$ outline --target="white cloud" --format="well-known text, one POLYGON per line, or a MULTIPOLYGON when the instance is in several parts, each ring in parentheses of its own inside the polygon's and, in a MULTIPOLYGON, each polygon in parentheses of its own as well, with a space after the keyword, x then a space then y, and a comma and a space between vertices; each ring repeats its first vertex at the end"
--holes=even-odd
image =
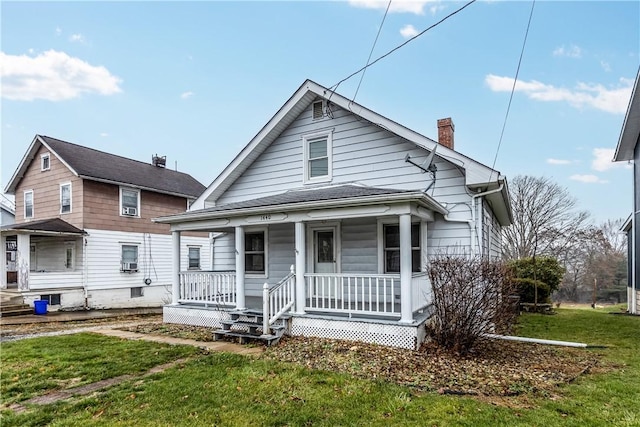
POLYGON ((186 91, 188 92, 185 92, 180 95, 181 99, 187 99, 193 96, 195 94, 191 91, 186 91))
POLYGON ((574 162, 570 160, 555 159, 553 158, 549 158, 545 160, 548 164, 555 165, 566 165, 571 164, 574 162))
POLYGON ((55 31, 55 35, 58 36, 60 36, 62 33, 62 29, 60 27, 56 27, 55 31))
POLYGON ((403 37, 408 39, 415 36, 419 33, 412 25, 405 25, 400 31, 400 33, 403 37))
MULTIPOLYGON (((445 7, 441 5, 440 6, 441 0, 397 0, 392 2, 388 12, 403 13, 412 13, 418 15, 423 15, 424 13, 425 6, 429 5, 429 9, 432 14, 445 7)), ((385 0, 349 0, 349 4, 355 7, 386 10, 389 2, 385 0)))
POLYGON ((605 61, 601 60, 600 63, 601 66, 605 72, 609 72, 611 71, 611 67, 609 63, 605 61))
POLYGON ((578 45, 571 44, 568 48, 563 45, 557 48, 553 51, 553 55, 558 57, 581 58, 583 51, 578 45))
POLYGON ((615 149, 611 148, 594 148, 592 152, 593 156, 592 165, 592 169, 601 172, 616 168, 632 168, 632 165, 624 162, 613 162, 613 158, 615 153, 615 149))
POLYGON ((86 41, 83 35, 78 33, 79 34, 73 34, 69 37, 69 41, 71 42, 86 43, 86 41))
POLYGON ((575 181, 577 181, 590 184, 594 183, 599 184, 604 184, 610 182, 605 180, 601 180, 598 176, 590 174, 583 174, 585 175, 575 174, 577 175, 572 175, 568 178, 575 181))
POLYGON ((103 132, 99 134, 101 135, 99 136, 104 137, 108 137, 109 134, 105 132, 103 132))
MULTIPOLYGON (((542 101, 564 101, 576 108, 589 107, 615 114, 625 114, 633 86, 633 80, 621 78, 618 87, 608 88, 601 84, 585 83, 579 83, 572 89, 557 87, 534 80, 528 81, 518 81, 515 88, 515 92, 523 92, 531 99, 542 101)), ((504 77, 490 74, 485 77, 486 83, 493 92, 510 92, 513 86, 514 79, 510 77, 504 77)))
POLYGON ((78 58, 70 57, 67 53, 50 50, 33 57, 22 55, 10 55, 0 52, 0 77, 3 83, 1 96, 6 99, 28 101, 39 99, 58 101, 75 98, 87 93, 97 93, 103 95, 112 95, 122 91, 120 87, 122 80, 112 74, 103 66, 94 66, 78 58))

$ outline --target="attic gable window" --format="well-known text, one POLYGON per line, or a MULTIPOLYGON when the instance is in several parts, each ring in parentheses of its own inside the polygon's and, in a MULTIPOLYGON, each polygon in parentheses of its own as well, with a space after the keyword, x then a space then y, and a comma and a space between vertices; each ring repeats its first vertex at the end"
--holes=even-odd
POLYGON ((46 153, 41 155, 41 171, 45 171, 50 170, 50 154, 48 153, 46 153))
POLYGON ((332 132, 326 132, 303 136, 304 156, 304 182, 307 183, 331 181, 332 177, 332 132))
POLYGON ((324 101, 317 101, 312 103, 312 119, 315 120, 322 119, 324 116, 324 101))
POLYGON ((140 191, 135 189, 120 188, 120 214, 123 216, 140 217, 140 211, 139 207, 140 203, 140 191))

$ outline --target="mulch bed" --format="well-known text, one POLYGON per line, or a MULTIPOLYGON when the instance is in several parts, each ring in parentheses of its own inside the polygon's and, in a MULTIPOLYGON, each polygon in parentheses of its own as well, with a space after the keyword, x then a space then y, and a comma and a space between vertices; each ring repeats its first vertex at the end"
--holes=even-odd
MULTIPOLYGON (((267 348, 262 358, 297 364, 308 368, 349 374, 361 378, 387 381, 425 391, 432 391, 444 394, 453 394, 500 398, 523 395, 557 398, 558 386, 573 381, 582 374, 610 369, 601 363, 599 355, 591 350, 494 340, 482 342, 473 353, 463 357, 444 350, 431 343, 424 345, 420 350, 414 351, 358 342, 304 337, 284 337, 277 346, 267 348)), ((163 334, 209 342, 212 338, 212 329, 203 327, 157 323, 148 323, 126 329, 140 333, 163 334)))

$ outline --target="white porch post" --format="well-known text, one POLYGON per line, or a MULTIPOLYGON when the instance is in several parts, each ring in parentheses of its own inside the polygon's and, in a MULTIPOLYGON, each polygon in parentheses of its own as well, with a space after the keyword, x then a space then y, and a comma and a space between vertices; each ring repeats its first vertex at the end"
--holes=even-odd
POLYGON ((399 218, 400 244, 400 262, 401 314, 400 323, 413 323, 412 310, 412 292, 411 288, 412 276, 412 262, 411 239, 411 214, 401 214, 399 218))
POLYGON ((295 313, 304 314, 305 302, 305 280, 304 276, 306 272, 305 266, 306 262, 306 257, 305 226, 305 222, 296 222, 295 225, 295 300, 295 308, 294 306, 295 313))
POLYGON ((21 290, 29 290, 30 257, 30 234, 17 234, 17 249, 16 264, 18 272, 18 288, 21 290))
MULTIPOLYGON (((7 289, 7 263, 4 254, 0 262, 0 271, 1 275, 0 280, 0 289, 7 289)), ((2 248, 3 253, 6 253, 6 237, 3 233, 0 236, 0 244, 2 248)))
POLYGON ((235 229, 235 243, 236 265, 236 309, 241 310, 246 308, 245 297, 245 234, 243 226, 237 226, 235 229))
POLYGON ((181 236, 179 231, 172 231, 172 305, 178 305, 179 301, 180 285, 180 279, 179 275, 180 271, 181 256, 180 254, 181 236))

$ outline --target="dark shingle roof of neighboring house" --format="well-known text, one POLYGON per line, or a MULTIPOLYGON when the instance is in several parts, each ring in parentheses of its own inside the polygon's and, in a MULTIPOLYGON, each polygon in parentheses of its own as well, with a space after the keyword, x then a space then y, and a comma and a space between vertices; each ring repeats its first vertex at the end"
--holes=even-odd
POLYGON ((112 154, 46 136, 36 135, 34 142, 15 175, 7 187, 8 192, 14 191, 30 160, 29 157, 34 155, 39 141, 47 146, 75 173, 80 177, 85 179, 124 185, 128 185, 162 193, 192 198, 199 196, 207 187, 188 174, 112 154))
POLYGON ((61 219, 57 218, 34 221, 16 224, 12 224, 1 227, 2 230, 15 230, 35 232, 44 232, 66 234, 76 234, 83 235, 85 232, 61 219))

